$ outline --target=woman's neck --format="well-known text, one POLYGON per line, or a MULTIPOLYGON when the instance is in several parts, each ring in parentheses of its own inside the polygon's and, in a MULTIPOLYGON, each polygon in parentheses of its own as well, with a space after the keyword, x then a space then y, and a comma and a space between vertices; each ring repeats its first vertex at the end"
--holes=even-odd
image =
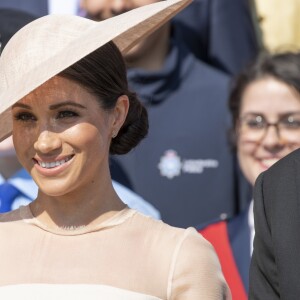
POLYGON ((88 225, 101 223, 111 217, 117 212, 125 208, 126 206, 118 197, 112 186, 111 179, 105 184, 101 183, 101 185, 96 188, 87 187, 87 189, 73 192, 62 196, 49 196, 40 191, 36 200, 30 204, 30 208, 34 216, 42 223, 49 228, 76 229, 84 227, 88 225))

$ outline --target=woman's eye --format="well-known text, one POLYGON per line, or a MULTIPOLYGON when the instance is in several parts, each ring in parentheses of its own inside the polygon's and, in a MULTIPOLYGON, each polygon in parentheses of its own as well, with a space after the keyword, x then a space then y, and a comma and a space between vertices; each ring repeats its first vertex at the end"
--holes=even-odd
POLYGON ((249 120, 246 122, 247 126, 248 127, 252 129, 260 129, 265 127, 265 123, 260 121, 258 121, 255 119, 251 120, 249 120))
POLYGON ((15 120, 24 121, 22 122, 34 121, 36 120, 35 116, 30 113, 18 113, 15 117, 14 116, 15 120))
POLYGON ((68 118, 77 117, 78 115, 78 113, 71 111, 63 111, 59 112, 57 117, 58 119, 61 118, 68 118))
POLYGON ((282 120, 281 123, 284 127, 288 128, 292 128, 299 129, 300 127, 300 120, 292 119, 285 119, 287 120, 282 120))

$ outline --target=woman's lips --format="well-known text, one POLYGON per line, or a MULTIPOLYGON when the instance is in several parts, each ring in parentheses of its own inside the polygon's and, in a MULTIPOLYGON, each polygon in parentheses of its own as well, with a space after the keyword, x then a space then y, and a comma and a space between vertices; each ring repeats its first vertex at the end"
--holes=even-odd
POLYGON ((34 165, 37 171, 41 174, 45 176, 55 176, 57 175, 66 169, 71 163, 72 162, 75 155, 69 155, 71 156, 66 156, 65 158, 52 161, 45 161, 41 160, 33 159, 35 163, 34 165))
POLYGON ((43 168, 49 169, 52 168, 62 165, 72 159, 72 156, 69 156, 63 159, 59 160, 58 160, 51 162, 37 161, 38 164, 43 168))
POLYGON ((274 158, 271 158, 259 159, 259 162, 262 168, 266 170, 267 169, 269 168, 278 161, 281 159, 278 157, 274 158))

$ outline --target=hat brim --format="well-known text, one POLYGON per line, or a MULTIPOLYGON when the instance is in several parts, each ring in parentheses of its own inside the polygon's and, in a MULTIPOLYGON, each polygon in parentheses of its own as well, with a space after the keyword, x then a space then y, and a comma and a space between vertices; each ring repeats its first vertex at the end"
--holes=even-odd
POLYGON ((100 22, 96 22, 83 18, 75 16, 50 15, 38 19, 25 26, 9 41, 0 58, 0 141, 11 135, 12 127, 11 106, 25 96, 53 77, 111 40, 119 47, 120 51, 124 54, 144 37, 150 34, 173 17, 177 13, 190 4, 193 0, 167 0, 140 7, 109 19, 100 22))

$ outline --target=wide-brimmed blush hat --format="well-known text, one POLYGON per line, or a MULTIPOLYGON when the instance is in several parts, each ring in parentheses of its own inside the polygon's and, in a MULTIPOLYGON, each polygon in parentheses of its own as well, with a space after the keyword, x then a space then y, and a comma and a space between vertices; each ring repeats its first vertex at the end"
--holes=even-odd
POLYGON ((165 0, 138 8, 106 20, 99 22, 76 16, 66 15, 49 15, 38 19, 28 24, 14 35, 3 50, 0 59, 0 141, 12 134, 12 127, 11 106, 51 78, 102 46, 112 40, 124 54, 144 37, 150 34, 189 4, 193 0, 165 0))

